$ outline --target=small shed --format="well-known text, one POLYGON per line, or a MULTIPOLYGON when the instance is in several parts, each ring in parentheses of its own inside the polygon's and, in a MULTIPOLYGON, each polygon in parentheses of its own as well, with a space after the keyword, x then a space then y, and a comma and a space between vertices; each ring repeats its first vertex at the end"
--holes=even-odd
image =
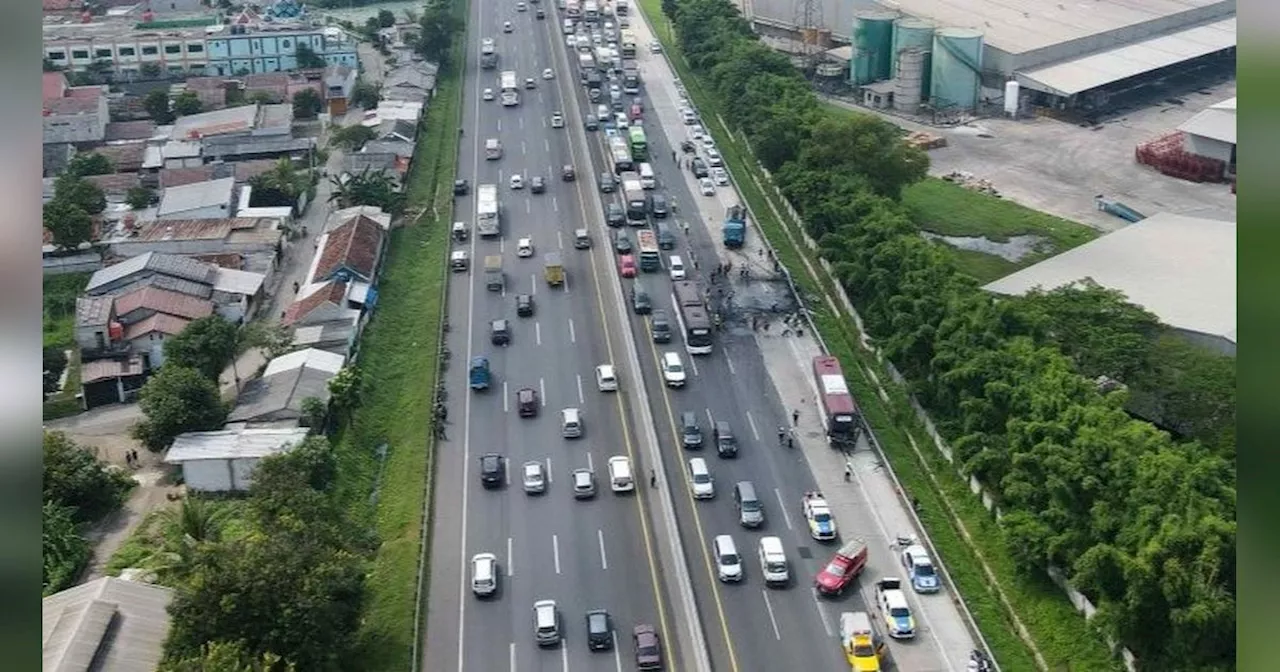
POLYGON ((252 481, 252 472, 261 458, 288 451, 307 437, 308 430, 301 428, 240 428, 242 429, 183 433, 176 438, 164 461, 181 466, 185 483, 189 489, 208 492, 246 491, 252 481))

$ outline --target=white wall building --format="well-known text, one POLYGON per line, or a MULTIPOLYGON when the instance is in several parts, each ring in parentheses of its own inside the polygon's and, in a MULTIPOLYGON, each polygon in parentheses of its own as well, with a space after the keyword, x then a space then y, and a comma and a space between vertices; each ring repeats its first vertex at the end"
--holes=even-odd
POLYGON ((165 459, 165 463, 181 465, 185 484, 191 489, 208 492, 244 491, 252 484, 252 471, 263 457, 285 452, 303 441, 309 432, 304 428, 271 428, 255 429, 241 428, 207 432, 189 432, 177 436, 165 459))

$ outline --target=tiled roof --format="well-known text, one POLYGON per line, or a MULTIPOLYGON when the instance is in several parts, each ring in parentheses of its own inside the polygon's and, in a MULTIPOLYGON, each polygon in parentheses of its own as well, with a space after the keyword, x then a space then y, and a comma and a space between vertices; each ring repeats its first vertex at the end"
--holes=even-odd
POLYGON ((156 287, 145 287, 115 298, 116 315, 124 316, 136 310, 144 309, 188 319, 197 319, 211 315, 214 307, 210 301, 185 294, 156 287))
POLYGON ((90 326, 105 325, 110 320, 112 305, 112 297, 106 296, 82 296, 76 298, 76 326, 90 326))
POLYGON ((47 72, 42 74, 42 99, 45 101, 62 98, 67 87, 67 80, 63 72, 47 72))
POLYGON ((44 108, 50 115, 79 115, 97 112, 99 108, 98 99, 94 98, 74 98, 66 97, 45 101, 44 108))
POLYGON ((138 173, 115 173, 111 174, 87 176, 85 180, 97 186, 107 194, 116 193, 122 194, 133 188, 141 186, 141 179, 138 173))
POLYGON ((228 269, 243 270, 245 259, 244 255, 237 253, 214 253, 212 254, 204 254, 190 255, 195 259, 216 265, 221 268, 228 269))
POLYGON ((140 357, 135 356, 127 360, 121 360, 107 359, 90 361, 83 364, 81 370, 81 384, 91 383, 100 380, 123 377, 142 375, 145 371, 140 357))
POLYGON ((347 285, 346 281, 333 281, 327 283, 312 293, 295 301, 286 311, 282 324, 288 326, 305 317, 319 307, 328 303, 341 306, 346 293, 347 285))
POLYGON ((107 122, 104 140, 108 142, 132 140, 147 140, 155 135, 157 126, 153 120, 138 120, 134 121, 107 122))
POLYGON ((313 280, 319 280, 331 277, 339 269, 346 268, 365 279, 373 279, 381 249, 383 232, 377 222, 367 217, 360 215, 337 227, 328 233, 324 245, 320 251, 313 280))
POLYGON ((215 164, 208 164, 204 166, 176 168, 164 168, 159 171, 158 175, 160 188, 165 189, 213 180, 215 164))
POLYGON ((170 336, 180 334, 191 321, 186 319, 162 313, 157 313, 145 319, 126 328, 125 333, 125 340, 131 340, 155 332, 163 333, 170 336))
POLYGON ((104 156, 109 159, 118 172, 124 172, 136 171, 142 166, 146 149, 146 143, 132 143, 117 145, 106 145, 95 148, 94 152, 104 156))

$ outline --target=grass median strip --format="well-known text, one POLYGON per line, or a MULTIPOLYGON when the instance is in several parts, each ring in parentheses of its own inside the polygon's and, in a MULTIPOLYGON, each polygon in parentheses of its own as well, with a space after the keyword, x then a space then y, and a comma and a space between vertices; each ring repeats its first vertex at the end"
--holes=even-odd
POLYGON ((452 215, 451 184, 457 151, 457 132, 461 87, 457 73, 442 71, 419 141, 408 189, 410 213, 405 224, 392 233, 388 263, 379 285, 379 307, 364 336, 359 363, 365 383, 365 398, 352 426, 339 443, 345 479, 351 479, 344 488, 357 507, 367 507, 367 493, 378 483, 372 522, 381 543, 370 570, 365 618, 360 636, 364 653, 360 669, 375 671, 407 670, 417 633, 413 627, 417 597, 415 592, 424 528, 425 502, 429 502, 434 392, 438 381, 441 322, 443 318, 449 219, 452 215), (384 464, 379 465, 377 447, 385 443, 388 449, 384 464))
MULTIPOLYGON (((929 445, 920 445, 921 460, 912 448, 907 431, 920 442, 926 435, 900 390, 891 390, 888 404, 880 399, 864 369, 875 371, 882 382, 887 378, 873 356, 858 347, 859 336, 850 317, 832 311, 820 295, 833 295, 833 283, 823 273, 815 277, 806 272, 805 261, 817 269, 817 254, 796 244, 798 232, 790 231, 774 213, 787 211, 740 137, 722 125, 715 98, 703 89, 680 53, 659 0, 640 0, 640 5, 697 107, 717 138, 717 144, 736 180, 736 187, 806 299, 819 330, 830 350, 846 363, 858 362, 862 376, 851 375, 849 382, 904 488, 922 502, 921 518, 950 573, 952 580, 1003 670, 1035 670, 1038 666, 1031 650, 1019 636, 1012 617, 981 569, 983 560, 990 567, 1017 617, 1051 669, 1117 669, 1105 646, 1056 587, 1018 576, 1004 551, 998 526, 950 465, 929 445)), ((1097 234, 1082 226, 935 180, 915 194, 912 212, 937 219, 935 232, 947 235, 983 235, 997 241, 1030 232, 1047 237, 1059 251, 1086 242, 1097 234), (946 216, 955 209, 961 214, 953 219, 946 216), (1022 219, 1027 212, 1035 218, 1022 219)), ((974 260, 970 274, 992 274, 994 262, 974 260)))

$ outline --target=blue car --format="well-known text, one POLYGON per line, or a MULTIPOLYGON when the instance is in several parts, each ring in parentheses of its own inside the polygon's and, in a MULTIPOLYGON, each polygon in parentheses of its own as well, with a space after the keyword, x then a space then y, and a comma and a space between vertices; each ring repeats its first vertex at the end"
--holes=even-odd
POLYGON ((481 356, 476 356, 471 361, 469 371, 469 383, 472 390, 488 390, 491 378, 488 358, 481 356))
POLYGON ((923 546, 914 544, 905 549, 902 554, 902 563, 907 571, 910 582, 914 590, 919 593, 934 593, 939 591, 941 587, 939 578, 935 568, 923 546))

